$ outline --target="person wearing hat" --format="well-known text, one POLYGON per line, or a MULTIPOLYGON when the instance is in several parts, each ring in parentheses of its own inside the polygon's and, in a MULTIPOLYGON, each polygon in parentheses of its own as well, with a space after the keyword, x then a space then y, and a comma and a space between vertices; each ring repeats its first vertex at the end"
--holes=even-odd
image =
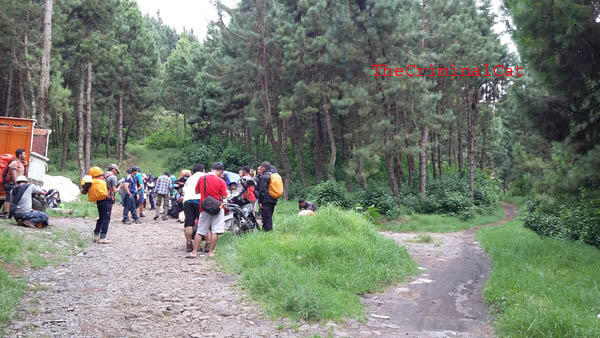
POLYGON ((123 219, 122 222, 126 224, 131 224, 129 220, 129 213, 131 213, 134 223, 138 224, 141 223, 137 214, 136 213, 136 201, 135 197, 138 192, 137 185, 138 181, 135 175, 138 173, 139 167, 136 166, 131 168, 131 174, 128 175, 123 184, 125 195, 123 195, 124 201, 123 219))
POLYGON ((11 192, 11 201, 13 201, 11 208, 10 215, 14 216, 19 223, 19 224, 27 227, 34 228, 34 224, 40 227, 48 225, 48 216, 45 212, 33 210, 32 205, 32 194, 46 194, 47 192, 32 184, 28 184, 28 180, 25 176, 21 175, 16 178, 16 187, 13 188, 11 192))
POLYGON ((111 242, 106 239, 113 206, 115 198, 115 194, 118 190, 117 177, 116 175, 120 172, 119 167, 115 164, 110 164, 107 171, 103 174, 104 180, 107 186, 108 195, 106 199, 101 201, 97 201, 97 205, 99 217, 93 234, 93 241, 100 244, 108 244, 111 242))

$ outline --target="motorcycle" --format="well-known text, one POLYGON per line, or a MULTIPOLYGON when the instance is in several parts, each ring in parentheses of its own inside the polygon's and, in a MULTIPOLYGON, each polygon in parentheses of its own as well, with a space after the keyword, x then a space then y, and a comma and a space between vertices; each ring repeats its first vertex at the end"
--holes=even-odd
POLYGON ((247 199, 242 197, 247 188, 247 184, 246 187, 240 192, 230 198, 224 203, 225 219, 226 227, 235 235, 241 234, 249 231, 258 229, 258 224, 253 214, 253 210, 254 204, 247 199))
POLYGON ((57 208, 61 202, 60 195, 59 191, 54 189, 50 189, 46 195, 37 194, 32 196, 32 209, 34 210, 41 211, 45 212, 46 208, 57 208))

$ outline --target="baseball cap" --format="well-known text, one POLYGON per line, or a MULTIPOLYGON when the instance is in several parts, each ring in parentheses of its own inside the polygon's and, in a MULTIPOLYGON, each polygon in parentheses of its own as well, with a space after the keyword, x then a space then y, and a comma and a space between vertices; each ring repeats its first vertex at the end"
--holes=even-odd
POLYGON ((114 169, 118 172, 116 173, 120 173, 120 169, 119 169, 118 165, 114 164, 110 164, 108 167, 109 170, 112 170, 114 169))

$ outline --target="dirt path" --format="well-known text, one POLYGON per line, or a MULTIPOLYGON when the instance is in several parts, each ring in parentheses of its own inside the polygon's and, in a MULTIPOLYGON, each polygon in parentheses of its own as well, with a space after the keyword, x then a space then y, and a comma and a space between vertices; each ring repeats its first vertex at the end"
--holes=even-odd
MULTIPOLYGON (((156 222, 146 216, 142 225, 123 225, 119 221, 122 208, 116 206, 109 232, 110 245, 91 244, 84 251, 60 266, 26 271, 30 287, 20 306, 16 319, 5 328, 4 335, 11 337, 305 337, 314 335, 344 337, 399 337, 489 336, 493 334, 486 322, 487 310, 481 293, 489 272, 489 263, 484 253, 473 240, 474 230, 448 234, 430 234, 440 245, 409 242, 416 234, 384 234, 403 244, 424 270, 422 274, 384 293, 363 296, 370 319, 364 323, 350 320, 343 324, 325 323, 317 324, 291 323, 287 320, 274 321, 265 317, 258 305, 248 300, 235 285, 236 277, 220 272, 215 261, 205 256, 195 260, 184 259, 182 226, 174 221, 156 222), (386 316, 390 319, 377 318, 371 315, 386 316)), ((91 238, 94 219, 52 219, 55 226, 80 232, 91 238)), ((516 215, 516 208, 506 204, 507 220, 516 215)))
MULTIPOLYGON (((418 263, 423 272, 406 282, 380 294, 363 295, 363 299, 368 308, 369 318, 365 328, 381 331, 382 336, 399 337, 487 337, 495 336, 488 322, 488 310, 483 298, 483 289, 489 276, 490 262, 485 253, 474 239, 474 234, 480 227, 468 230, 447 234, 431 233, 427 234, 434 240, 430 243, 416 243, 417 233, 383 233, 387 237, 392 238, 406 247, 410 254, 418 263)), ((518 209, 513 205, 502 202, 506 217, 499 222, 483 226, 492 226, 506 223, 518 215, 518 209)), ((353 327, 358 329, 366 325, 360 324, 353 327)))

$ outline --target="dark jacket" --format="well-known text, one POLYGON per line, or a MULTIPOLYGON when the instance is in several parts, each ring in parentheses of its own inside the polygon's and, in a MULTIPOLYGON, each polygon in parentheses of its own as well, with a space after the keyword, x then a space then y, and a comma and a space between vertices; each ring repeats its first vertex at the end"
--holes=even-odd
POLYGON ((277 200, 272 198, 269 193, 269 187, 271 171, 267 171, 258 176, 258 193, 257 198, 259 203, 269 203, 276 204, 277 200))

